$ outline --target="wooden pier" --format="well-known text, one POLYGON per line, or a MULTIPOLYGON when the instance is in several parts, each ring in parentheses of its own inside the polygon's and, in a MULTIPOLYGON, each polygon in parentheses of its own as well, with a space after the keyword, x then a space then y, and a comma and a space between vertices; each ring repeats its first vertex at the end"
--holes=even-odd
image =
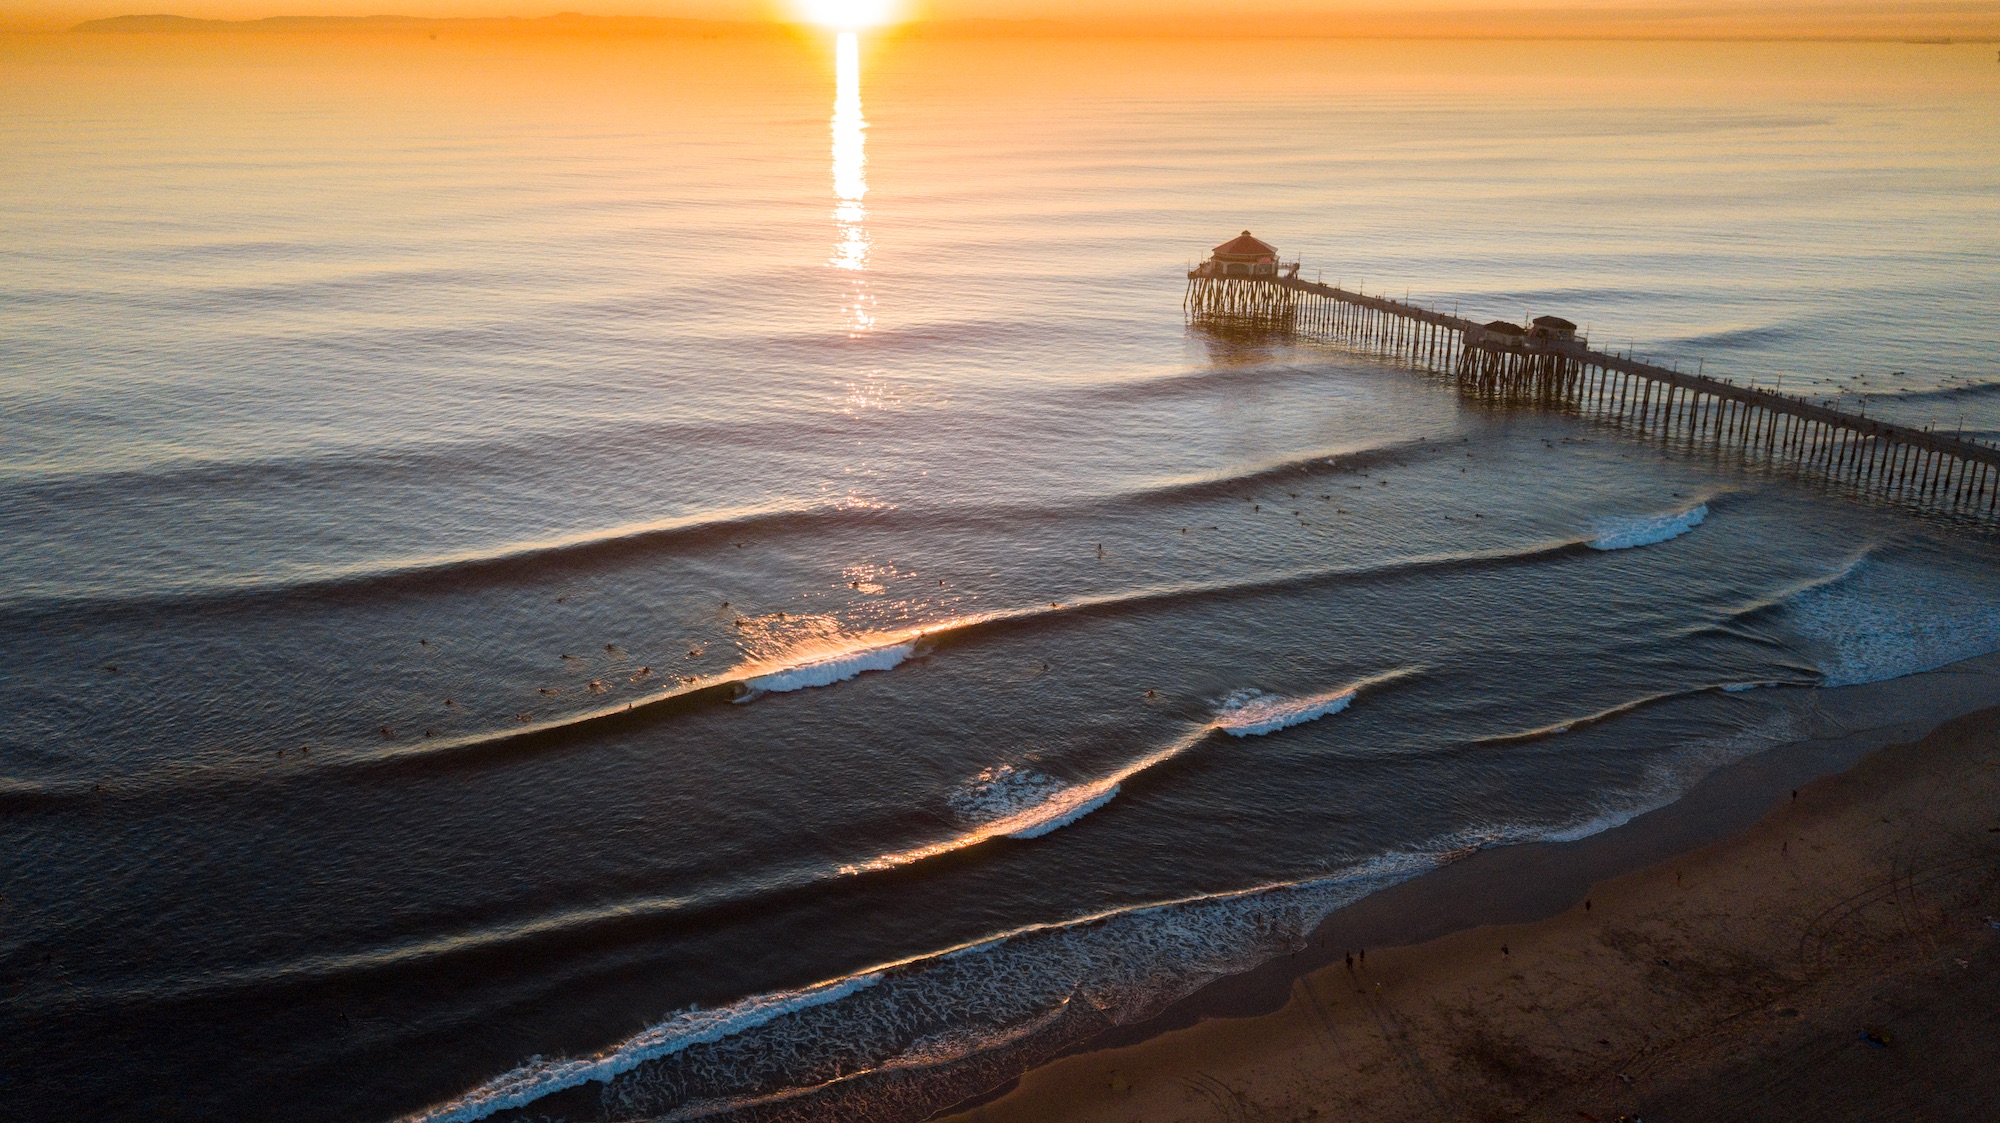
POLYGON ((1671 445, 1732 455, 1747 463, 1789 469, 1844 489, 1990 525, 2000 511, 2000 448, 1940 432, 1875 420, 1789 396, 1594 350, 1565 321, 1541 320, 1536 325, 1482 324, 1415 305, 1296 279, 1297 266, 1275 263, 1275 256, 1260 275, 1230 275, 1211 261, 1189 273, 1185 306, 1191 322, 1205 327, 1266 330, 1343 345, 1413 369, 1454 377, 1460 392, 1481 400, 1562 410, 1671 445))

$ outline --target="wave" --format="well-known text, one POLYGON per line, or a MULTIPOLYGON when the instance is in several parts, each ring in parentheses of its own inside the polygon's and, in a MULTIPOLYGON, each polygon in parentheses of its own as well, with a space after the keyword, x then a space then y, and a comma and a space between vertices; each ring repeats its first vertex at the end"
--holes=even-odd
POLYGON ((874 872, 906 866, 1003 837, 1032 840, 1078 820, 1109 803, 1132 777, 1183 754, 1203 740, 1213 729, 1206 726, 1193 731, 1103 777, 1080 783, 1066 784, 1035 773, 988 769, 954 800, 962 807, 996 809, 1000 814, 949 837, 842 866, 843 874, 874 872))
POLYGON ((1163 480, 1063 505, 1001 504, 967 508, 914 509, 879 503, 800 504, 782 503, 720 508, 669 518, 449 553, 373 561, 341 567, 312 567, 280 575, 225 579, 149 591, 33 594, 0 597, 0 603, 18 611, 60 613, 178 608, 199 609, 229 604, 292 599, 342 601, 388 592, 450 590, 528 580, 551 574, 571 575, 664 551, 724 544, 746 536, 821 536, 840 531, 918 527, 928 532, 1088 517, 1127 506, 1197 502, 1242 494, 1325 471, 1363 470, 1402 462, 1442 444, 1419 440, 1310 454, 1211 475, 1163 480))
POLYGON ((1610 517, 1598 520, 1593 527, 1593 535, 1586 544, 1593 550, 1608 551, 1641 547, 1669 540, 1686 534, 1705 520, 1709 512, 1709 505, 1705 502, 1681 511, 1656 515, 1610 517))
POLYGON ((688 680, 642 698, 508 729, 378 747, 331 759, 323 767, 347 767, 407 763, 439 762, 458 757, 535 749, 572 743, 595 728, 651 719, 696 705, 747 702, 768 693, 789 692, 836 684, 868 672, 890 670, 921 652, 925 641, 942 633, 976 626, 981 619, 972 617, 929 627, 915 627, 888 633, 868 633, 802 646, 774 656, 747 661, 718 674, 688 680))
POLYGON ((1900 402, 1951 401, 1986 398, 2000 394, 2000 382, 1986 382, 1971 385, 1903 391, 1872 391, 1859 396, 1868 402, 1890 405, 1900 402))
POLYGON ((2000 651, 2000 590, 1988 576, 1942 572, 1925 565, 1873 558, 1852 563, 1835 576, 1808 586, 1782 603, 1777 619, 1804 638, 1818 660, 1824 686, 1835 687, 1890 680, 1937 669, 1962 660, 2000 651))
POLYGON ((1798 337, 1795 329, 1773 325, 1768 326, 1732 329, 1677 337, 1660 342, 1657 346, 1664 351, 1690 351, 1699 352, 1745 347, 1754 347, 1786 342, 1798 337))
POLYGON ((1629 700, 1595 712, 1518 732, 1490 735, 1474 739, 1471 743, 1475 745, 1499 745, 1525 743, 1549 738, 1596 725, 1633 712, 1675 699, 1707 693, 1722 688, 1707 686, 1684 690, 1660 692, 1629 700))
POLYGON ((54 786, 42 782, 18 778, 0 777, 0 811, 21 812, 37 809, 56 803, 62 791, 54 786))
POLYGON ((1232 700, 1217 720, 1216 727, 1234 737, 1260 736, 1342 711, 1353 701, 1357 691, 1350 688, 1295 699, 1253 694, 1232 700))
MULTIPOLYGON (((748 700, 766 693, 830 685, 872 670, 886 670, 930 649, 940 650, 993 633, 1044 626, 1058 620, 1162 606, 1249 597, 1347 582, 1391 580, 1414 573, 1468 571, 1534 563, 1583 549, 1580 540, 1548 540, 1486 551, 1442 552, 1373 565, 1292 571, 1236 582, 1159 586, 1020 608, 994 610, 893 631, 847 636, 761 659, 747 660, 717 674, 685 680, 639 698, 502 729, 361 747, 315 755, 314 769, 429 768, 567 748, 586 742, 595 730, 657 720, 692 708, 748 700)), ((125 776, 120 788, 132 796, 156 787, 183 795, 192 787, 225 787, 239 779, 233 771, 191 772, 185 770, 125 776)))
POLYGON ((1240 497, 1250 498, 1258 488, 1294 481, 1323 473, 1359 471, 1408 463, 1422 455, 1440 452, 1448 447, 1442 442, 1420 438, 1321 452, 1248 466, 1224 473, 1189 476, 1160 481, 1129 494, 1131 501, 1148 503, 1240 497))
POLYGON ((1757 599, 1740 603, 1723 611, 1720 620, 1686 626, 1671 633, 1674 638, 1684 638, 1705 632, 1722 631, 1753 639, 1729 628, 1728 624, 1747 621, 1781 609, 1788 603, 1813 590, 1836 585, 1849 579, 1884 545, 1877 540, 1868 543, 1837 567, 1823 574, 1792 583, 1757 599))
POLYGON ((1363 690, 1416 673, 1417 668, 1400 668, 1304 699, 1241 697, 1224 706, 1210 723, 1189 731, 1160 748, 1103 777, 1076 783, 1064 782, 1038 771, 1004 764, 985 769, 949 799, 954 810, 974 824, 960 834, 843 867, 843 874, 891 869, 973 846, 998 837, 1029 839, 1040 837, 1077 821, 1110 802, 1133 777, 1178 758, 1218 731, 1239 737, 1267 733, 1344 710, 1363 690))
POLYGON ((200 608, 265 600, 312 599, 339 601, 373 593, 462 589, 470 585, 489 585, 607 564, 677 545, 695 546, 752 534, 791 532, 825 533, 828 523, 854 523, 874 517, 880 509, 855 505, 807 507, 779 505, 714 510, 686 516, 480 550, 398 559, 339 568, 316 568, 277 578, 250 578, 132 594, 56 595, 13 599, 5 603, 24 612, 111 611, 140 608, 200 608))
POLYGON ((410 1123, 469 1123, 500 1111, 524 1107, 552 1094, 592 1082, 606 1082, 645 1063, 668 1057, 692 1047, 739 1035, 797 1011, 838 1001, 882 980, 879 972, 849 977, 800 990, 761 995, 715 1010, 689 1009, 603 1052, 590 1057, 556 1061, 533 1060, 447 1103, 404 1117, 410 1123))
POLYGON ((1039 771, 1002 764, 983 770, 947 800, 962 817, 980 823, 985 830, 981 837, 1037 838, 1069 824, 1109 802, 1118 792, 1123 779, 1132 773, 1088 783, 1071 785, 1039 771))
POLYGON ((1726 611, 1721 621, 1689 627, 1681 635, 1717 630, 1792 652, 1801 639, 1813 663, 1800 671, 1818 676, 1810 681, 1782 680, 1732 684, 1722 688, 1734 692, 1767 685, 1812 685, 1836 687, 1901 678, 2000 650, 2000 591, 1986 575, 1960 570, 1945 572, 1885 553, 1885 541, 1872 541, 1832 569, 1726 611), (1755 618, 1785 638, 1741 631, 1732 626, 1755 618))
POLYGON ((1263 390, 1305 383, 1316 383, 1324 378, 1323 372, 1290 363, 1265 362, 1231 367, 1202 366, 1191 369, 1176 369, 1144 376, 1119 378, 1090 384, 1079 388, 1079 396, 1119 405, 1148 400, 1177 398, 1185 394, 1205 396, 1263 390))
POLYGON ((917 643, 913 639, 879 646, 840 652, 809 660, 767 673, 744 677, 741 682, 748 690, 735 701, 745 703, 763 692, 786 692, 824 686, 851 679, 865 672, 891 670, 916 653, 917 643))
POLYGON ((1346 709, 1364 689, 1416 673, 1417 668, 1401 668, 1329 691, 1296 698, 1288 698, 1252 690, 1232 696, 1217 715, 1212 727, 1235 737, 1261 736, 1337 713, 1346 709))
POLYGON ((863 633, 761 661, 754 661, 629 702, 503 730, 373 748, 330 760, 324 766, 408 763, 565 744, 598 724, 643 720, 694 705, 745 700, 775 689, 795 689, 841 681, 867 670, 886 669, 923 650, 941 650, 993 633, 1048 625, 1051 621, 1159 606, 1253 596, 1344 581, 1383 580, 1409 574, 1529 563, 1578 550, 1577 541, 1544 541, 1512 549, 1427 555, 1379 565, 1298 571, 1239 582, 1163 586, 1019 608, 994 610, 890 632, 863 633))

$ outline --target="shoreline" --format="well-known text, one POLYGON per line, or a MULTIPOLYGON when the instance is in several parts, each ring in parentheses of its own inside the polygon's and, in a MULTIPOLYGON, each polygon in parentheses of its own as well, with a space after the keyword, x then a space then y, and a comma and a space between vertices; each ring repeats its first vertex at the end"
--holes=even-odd
MULTIPOLYGON (((1227 1111, 1180 1110, 1157 1095, 1147 1098, 1137 1073, 1175 1087, 1166 1099, 1216 1100, 1215 1078, 1179 1071, 1193 1042, 1231 1054, 1245 1085, 1274 1093, 1282 1085, 1296 1107, 1301 1084, 1316 1079, 1290 1061, 1289 1077, 1261 1070, 1258 1056, 1241 1052, 1245 1040, 1269 1038, 1278 1023, 1296 1026, 1304 996, 1350 975, 1345 956, 1367 948, 1361 969, 1377 975, 1391 962, 1406 980, 1407 1001, 1436 1003, 1439 986, 1466 984, 1447 961, 1460 944, 1498 930, 1498 945, 1533 943, 1540 933, 1611 913, 1582 907, 1631 882, 1674 881, 1677 865, 1737 860, 1799 808, 1893 801, 1892 793, 1978 758, 1992 765, 1982 776, 1987 809, 2000 804, 2000 654, 1883 682, 1817 690, 1812 713, 1840 733, 1780 745, 1716 768, 1677 800, 1583 839, 1492 847, 1370 895, 1329 915, 1304 949, 1211 984, 1143 1021, 1113 1028, 1063 1051, 982 1095, 966 1099, 929 1116, 940 1123, 1119 1118, 1237 1118, 1227 1111), (1883 711, 1943 715, 1871 724, 1883 711), (1151 1113, 1129 1114, 1139 1101, 1151 1113)), ((1353 1085, 1356 1074, 1336 1064, 1309 1070, 1353 1085)), ((1605 994, 1600 1004, 1648 1001, 1644 988, 1622 995, 1605 994)), ((1435 1105, 1409 1118, 1449 1118, 1435 1105)), ((1311 1106, 1273 1118, 1313 1118, 1311 1106)), ((2000 833, 1994 833, 1994 854, 2000 867, 2000 833)))

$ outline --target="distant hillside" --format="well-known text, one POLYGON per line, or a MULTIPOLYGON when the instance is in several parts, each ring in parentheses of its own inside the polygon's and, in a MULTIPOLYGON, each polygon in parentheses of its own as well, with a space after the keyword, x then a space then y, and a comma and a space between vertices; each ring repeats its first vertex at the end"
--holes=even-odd
POLYGON ((248 20, 203 19, 167 14, 137 14, 84 21, 69 30, 81 33, 161 33, 371 31, 555 31, 641 33, 672 35, 711 35, 770 34, 776 29, 772 24, 654 17, 603 17, 563 13, 541 18, 436 18, 390 15, 360 16, 287 16, 248 20))

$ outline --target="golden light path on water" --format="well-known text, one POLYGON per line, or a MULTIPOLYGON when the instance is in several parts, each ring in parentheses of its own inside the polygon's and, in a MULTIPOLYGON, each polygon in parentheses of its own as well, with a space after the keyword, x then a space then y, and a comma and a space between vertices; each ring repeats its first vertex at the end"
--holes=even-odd
POLYGON ((836 202, 834 213, 837 235, 830 266, 853 273, 843 309, 850 336, 869 332, 874 324, 873 299, 861 274, 867 269, 870 245, 866 227, 867 212, 863 201, 867 192, 865 142, 866 121, 861 106, 858 37, 854 31, 842 31, 836 40, 836 98, 831 122, 833 183, 836 202))

